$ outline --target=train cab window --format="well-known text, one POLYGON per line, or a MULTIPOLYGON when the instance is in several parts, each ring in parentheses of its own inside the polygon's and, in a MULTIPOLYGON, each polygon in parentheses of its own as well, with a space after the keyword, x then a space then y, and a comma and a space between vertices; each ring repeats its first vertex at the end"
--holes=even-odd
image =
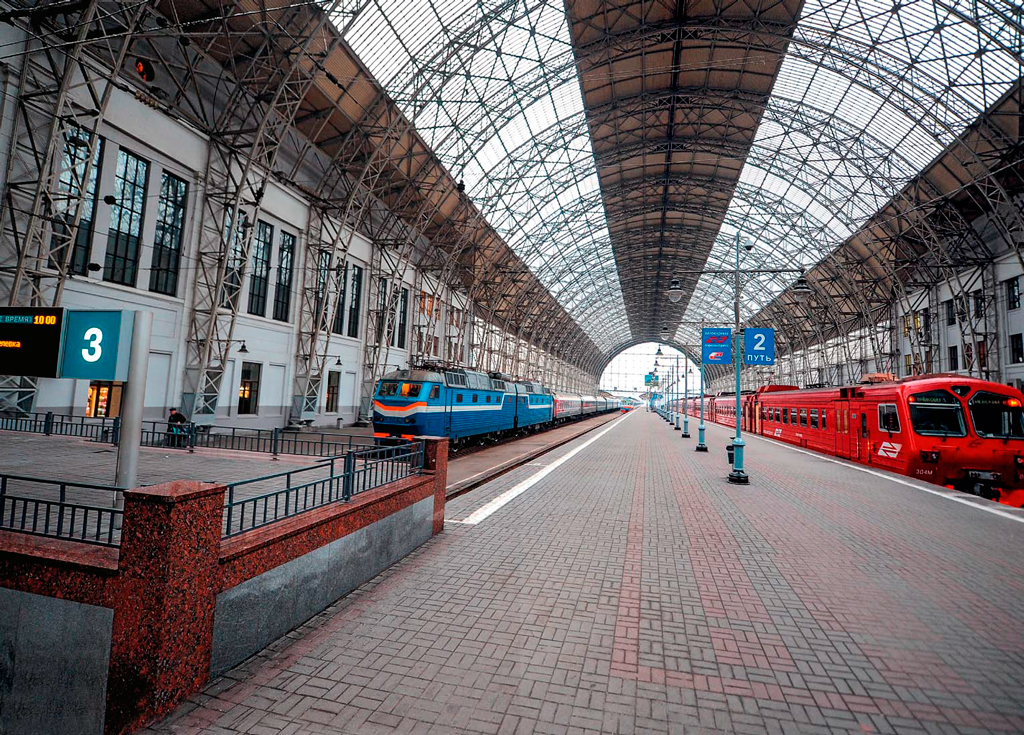
POLYGON ((419 397, 422 387, 422 383, 404 383, 402 386, 401 393, 402 397, 419 397))
POLYGON ((958 399, 952 394, 944 390, 935 390, 911 395, 908 399, 911 424, 915 433, 925 436, 952 436, 961 437, 966 435, 966 427, 962 407, 958 399))
POLYGON ((799 422, 801 427, 808 427, 808 420, 807 409, 799 409, 799 422))
POLYGON ((878 408, 879 430, 888 433, 900 433, 900 425, 896 404, 880 404, 878 408))
POLYGON ((969 400, 968 405, 975 430, 980 437, 1009 438, 1019 439, 1024 437, 1024 410, 1019 399, 980 390, 969 400))
POLYGON ((378 391, 378 395, 382 397, 388 397, 397 395, 399 383, 391 382, 382 382, 378 391))
POLYGON ((440 385, 434 385, 431 389, 430 396, 429 394, 430 399, 435 399, 439 398, 440 390, 440 385))
POLYGON ((810 423, 809 428, 814 429, 818 428, 818 409, 810 409, 809 416, 810 423))

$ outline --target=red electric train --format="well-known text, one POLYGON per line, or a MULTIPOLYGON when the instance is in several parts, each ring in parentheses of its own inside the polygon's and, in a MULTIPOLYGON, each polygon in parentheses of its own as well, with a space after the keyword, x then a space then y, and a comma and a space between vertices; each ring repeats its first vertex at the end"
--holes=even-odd
MULTIPOLYGON (((1020 391, 1000 384, 956 375, 932 375, 838 388, 800 389, 794 386, 773 385, 740 395, 743 430, 810 449, 978 495, 1016 507, 1024 507, 1024 396, 1020 391)), ((735 427, 735 395, 705 396, 705 419, 735 427)), ((687 409, 691 416, 699 416, 699 398, 690 399, 687 409)))

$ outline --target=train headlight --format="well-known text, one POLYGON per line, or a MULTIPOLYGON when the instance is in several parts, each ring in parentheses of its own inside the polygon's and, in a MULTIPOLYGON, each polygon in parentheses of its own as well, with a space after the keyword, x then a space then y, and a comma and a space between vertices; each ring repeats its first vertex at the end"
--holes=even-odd
POLYGON ((930 451, 922 450, 920 453, 921 460, 924 462, 934 463, 938 463, 940 455, 939 451, 930 451))
POLYGON ((408 417, 405 419, 405 423, 409 424, 413 424, 416 418, 412 417, 408 417))
POLYGON ((1014 464, 1018 467, 1024 467, 1024 456, 1018 455, 1014 455, 1014 464))

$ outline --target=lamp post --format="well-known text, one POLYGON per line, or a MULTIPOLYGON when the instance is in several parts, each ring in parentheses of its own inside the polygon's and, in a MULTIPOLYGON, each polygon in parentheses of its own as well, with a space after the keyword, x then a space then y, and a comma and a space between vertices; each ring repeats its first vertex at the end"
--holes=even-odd
POLYGON ((680 430, 680 414, 678 402, 679 398, 678 384, 679 380, 679 356, 677 353, 675 361, 675 371, 676 375, 675 388, 675 394, 676 408, 674 416, 675 421, 674 426, 674 430, 680 430))
POLYGON ((735 484, 749 484, 749 478, 743 467, 743 453, 745 442, 742 437, 741 421, 742 415, 741 386, 741 373, 740 310, 741 283, 740 260, 740 253, 741 241, 745 250, 750 251, 753 247, 753 243, 740 235, 737 230, 735 241, 735 285, 734 314, 735 322, 734 335, 735 395, 736 406, 735 415, 736 430, 733 442, 734 450, 734 461, 733 468, 728 477, 729 482, 735 484))
POLYGON ((684 357, 684 388, 683 411, 683 427, 681 437, 684 438, 691 438, 688 429, 688 385, 689 359, 684 357))
MULTIPOLYGON (((705 442, 704 400, 705 386, 704 388, 705 376, 705 367, 702 353, 700 365, 700 410, 698 430, 698 443, 694 450, 698 452, 707 452, 708 448, 705 442)), ((703 320, 700 328, 703 335, 703 320)))

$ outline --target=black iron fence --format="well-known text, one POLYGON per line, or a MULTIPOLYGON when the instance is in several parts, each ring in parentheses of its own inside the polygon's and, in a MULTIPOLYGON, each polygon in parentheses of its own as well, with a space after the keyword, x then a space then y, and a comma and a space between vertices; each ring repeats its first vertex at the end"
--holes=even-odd
MULTIPOLYGON (((230 427, 217 425, 173 424, 163 421, 143 421, 141 446, 188 450, 198 447, 329 458, 354 450, 379 446, 382 440, 371 436, 316 432, 294 431, 280 428, 268 429, 230 427)), ((120 433, 120 418, 92 418, 51 413, 33 413, 17 417, 0 417, 0 430, 79 437, 103 443, 118 444, 120 433)))
POLYGON ((0 430, 80 437, 102 442, 117 443, 120 420, 116 418, 93 418, 48 412, 46 413, 31 413, 16 417, 0 416, 0 430))
POLYGON ((230 537, 336 502, 347 502, 358 494, 422 472, 424 465, 424 441, 411 441, 398 445, 357 449, 302 469, 279 473, 227 485, 225 505, 223 536, 230 537), (273 487, 269 491, 247 497, 238 497, 247 489, 262 489, 260 485, 273 487))
POLYGON ((119 507, 121 489, 105 485, 48 480, 39 478, 2 474, 0 478, 0 529, 35 535, 53 537, 106 546, 118 546, 120 542, 120 531, 123 512, 119 507))

